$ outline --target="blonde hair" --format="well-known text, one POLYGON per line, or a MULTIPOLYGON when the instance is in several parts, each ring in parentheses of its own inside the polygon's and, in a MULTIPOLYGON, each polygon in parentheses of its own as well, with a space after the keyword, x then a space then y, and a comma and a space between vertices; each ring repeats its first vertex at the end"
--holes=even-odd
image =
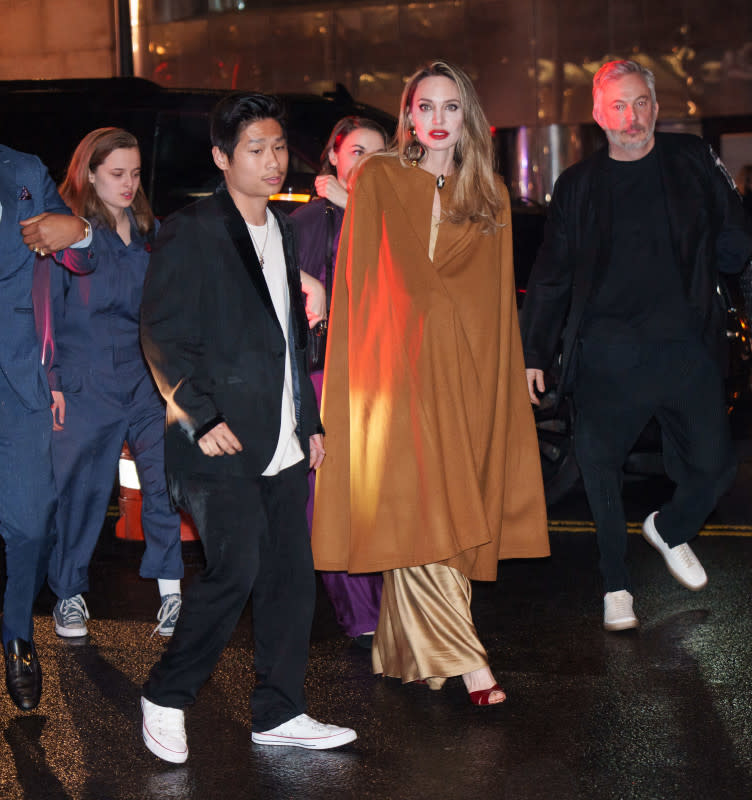
POLYGON ((455 223, 469 221, 480 224, 483 233, 489 232, 498 226, 498 218, 502 208, 502 199, 496 181, 494 170, 494 152, 489 123, 481 107, 477 93, 469 77, 463 70, 443 60, 434 60, 418 70, 408 79, 402 94, 396 138, 397 149, 401 162, 405 165, 421 160, 424 150, 411 133, 410 110, 419 83, 427 77, 448 77, 457 87, 463 114, 463 130, 454 152, 454 159, 456 178, 453 192, 447 205, 446 219, 455 223), (417 144, 422 153, 417 154, 413 152, 417 144))
MULTIPOLYGON (((90 220, 97 219, 112 230, 116 227, 115 218, 99 197, 89 178, 89 173, 95 171, 114 150, 121 149, 138 149, 138 141, 132 134, 120 128, 109 127, 93 130, 83 138, 74 151, 64 180, 60 188, 60 196, 74 213, 90 220)), ((154 216, 140 182, 131 207, 140 235, 147 235, 154 227, 154 216)))

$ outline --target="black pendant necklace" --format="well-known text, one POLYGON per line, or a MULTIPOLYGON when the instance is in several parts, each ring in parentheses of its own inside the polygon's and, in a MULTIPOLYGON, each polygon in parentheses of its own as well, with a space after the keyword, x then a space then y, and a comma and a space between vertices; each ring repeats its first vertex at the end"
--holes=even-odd
POLYGON ((445 184, 445 177, 442 173, 437 177, 436 181, 436 185, 439 190, 443 189, 443 188, 445 184))

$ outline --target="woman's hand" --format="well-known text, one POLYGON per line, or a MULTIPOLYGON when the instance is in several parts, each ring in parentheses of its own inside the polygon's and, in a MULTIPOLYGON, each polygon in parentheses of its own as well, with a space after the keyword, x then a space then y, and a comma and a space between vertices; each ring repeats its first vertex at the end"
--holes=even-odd
POLYGON ((65 401, 63 393, 60 391, 54 390, 51 392, 53 401, 51 407, 53 419, 53 430, 58 431, 63 430, 65 418, 65 401))
POLYGON ((305 306, 306 314, 308 319, 309 327, 312 328, 327 317, 326 300, 326 291, 324 286, 321 282, 305 272, 301 270, 301 289, 306 298, 305 306))
POLYGON ((318 196, 328 199, 333 204, 342 208, 346 208, 348 197, 348 192, 340 183, 335 175, 330 174, 328 175, 320 175, 315 178, 315 189, 318 196))

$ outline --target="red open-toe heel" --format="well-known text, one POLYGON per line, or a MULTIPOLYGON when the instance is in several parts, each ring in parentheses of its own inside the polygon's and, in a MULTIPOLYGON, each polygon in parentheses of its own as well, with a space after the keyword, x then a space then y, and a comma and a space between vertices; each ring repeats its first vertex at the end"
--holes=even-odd
POLYGON ((504 702, 504 700, 494 703, 489 703, 489 698, 492 693, 496 691, 501 691, 503 694, 503 689, 498 684, 494 684, 493 686, 487 689, 471 692, 469 692, 469 697, 472 704, 478 706, 483 706, 496 705, 504 702))

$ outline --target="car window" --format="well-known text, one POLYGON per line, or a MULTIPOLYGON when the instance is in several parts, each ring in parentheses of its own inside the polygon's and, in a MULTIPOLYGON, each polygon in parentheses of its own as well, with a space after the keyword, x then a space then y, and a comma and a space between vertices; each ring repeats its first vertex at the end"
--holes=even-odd
MULTIPOLYGON (((133 133, 139 141, 142 158, 142 184, 156 215, 161 218, 214 191, 222 177, 211 159, 208 115, 223 93, 197 90, 168 90, 137 77, 108 79, 36 81, 0 81, 0 126, 3 144, 38 155, 48 167, 54 180, 60 182, 76 145, 92 129, 108 126, 122 127, 133 133)), ((390 134, 394 130, 395 120, 384 112, 358 104, 340 90, 327 96, 292 94, 280 96, 286 111, 290 159, 287 176, 277 201, 284 210, 291 210, 311 193, 319 165, 319 158, 334 124, 341 117, 352 114, 370 116, 382 123, 390 134)))
POLYGON ((152 187, 150 200, 155 214, 160 218, 200 198, 213 193, 221 177, 211 157, 208 130, 208 114, 199 112, 171 112, 160 112, 157 116, 154 145, 153 170, 150 181, 152 187))

